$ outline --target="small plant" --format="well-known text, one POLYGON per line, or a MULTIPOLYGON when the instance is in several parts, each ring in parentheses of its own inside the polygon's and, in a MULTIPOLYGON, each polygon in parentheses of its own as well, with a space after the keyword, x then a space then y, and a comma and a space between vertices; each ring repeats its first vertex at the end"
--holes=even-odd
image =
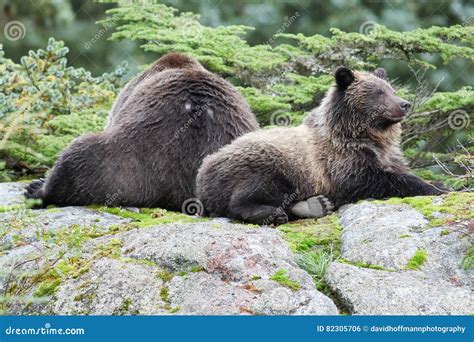
POLYGON ((473 242, 465 255, 462 260, 462 266, 465 271, 466 269, 466 271, 471 269, 474 268, 474 242, 473 242))
POLYGON ((270 279, 275 281, 284 286, 289 288, 294 291, 298 291, 301 287, 301 285, 295 281, 288 278, 287 273, 287 271, 283 269, 279 269, 275 274, 270 277, 270 279))
POLYGON ((323 290, 326 286, 324 278, 328 267, 331 262, 340 260, 338 256, 331 250, 330 252, 325 251, 313 252, 308 252, 300 255, 297 260, 298 265, 312 276, 316 286, 319 290, 323 290))
POLYGON ((407 269, 412 270, 416 270, 421 268, 423 264, 427 261, 427 254, 426 250, 422 249, 418 249, 412 257, 408 262, 406 266, 407 269))

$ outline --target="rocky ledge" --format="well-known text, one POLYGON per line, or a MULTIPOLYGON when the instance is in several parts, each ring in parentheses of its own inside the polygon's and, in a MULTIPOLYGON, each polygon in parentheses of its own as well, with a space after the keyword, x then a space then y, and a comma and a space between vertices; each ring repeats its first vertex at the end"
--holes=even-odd
POLYGON ((237 224, 224 219, 210 219, 192 217, 159 209, 84 207, 51 208, 38 210, 26 209, 21 195, 25 183, 0 183, 0 272, 1 309, 3 314, 83 314, 126 315, 131 314, 154 315, 176 314, 187 315, 232 315, 243 314, 266 315, 403 314, 474 314, 474 260, 472 207, 474 203, 474 194, 455 193, 444 196, 367 202, 346 206, 331 216, 317 220, 303 220, 274 228, 237 224))

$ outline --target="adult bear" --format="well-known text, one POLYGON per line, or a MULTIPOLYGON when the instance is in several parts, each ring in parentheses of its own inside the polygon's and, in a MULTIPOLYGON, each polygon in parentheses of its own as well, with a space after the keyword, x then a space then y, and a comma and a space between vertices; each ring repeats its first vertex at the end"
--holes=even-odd
POLYGON ((197 176, 197 196, 202 202, 207 213, 212 216, 225 216, 248 222, 260 224, 282 224, 295 217, 322 216, 329 208, 320 195, 326 196, 336 207, 365 198, 384 198, 394 196, 439 195, 441 191, 410 173, 399 148, 400 122, 411 106, 408 102, 398 97, 386 79, 385 69, 377 69, 374 74, 354 71, 340 66, 335 72, 336 86, 329 90, 319 107, 312 111, 304 124, 294 128, 278 128, 250 133, 237 139, 231 144, 222 148, 216 153, 205 158, 197 176))
POLYGON ((180 210, 184 201, 194 196, 196 173, 204 157, 212 153, 245 133, 258 129, 258 124, 255 117, 242 97, 230 83, 204 69, 196 60, 182 54, 172 53, 159 59, 146 71, 130 82, 120 94, 109 116, 109 121, 104 132, 82 136, 73 141, 64 151, 46 179, 32 182, 25 193, 27 197, 41 199, 43 205, 55 204, 60 206, 97 204, 145 207, 160 207, 172 210, 180 210))

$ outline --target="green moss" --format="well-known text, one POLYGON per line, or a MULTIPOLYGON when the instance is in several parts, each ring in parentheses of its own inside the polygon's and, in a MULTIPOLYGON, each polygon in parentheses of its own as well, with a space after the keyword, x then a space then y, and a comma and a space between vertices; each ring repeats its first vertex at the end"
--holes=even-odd
POLYGON ((92 302, 97 296, 96 294, 92 293, 84 293, 82 294, 77 295, 72 299, 75 301, 83 301, 92 302))
POLYGON ((462 262, 462 266, 464 270, 469 270, 473 268, 474 266, 474 241, 473 241, 465 256, 463 257, 462 262))
POLYGON ((331 215, 317 219, 308 219, 295 221, 290 223, 278 226, 277 229, 283 232, 285 240, 287 240, 292 250, 297 253, 312 251, 317 251, 324 250, 330 252, 339 253, 341 244, 340 238, 342 229, 339 220, 335 213, 331 215))
POLYGON ((194 265, 196 266, 192 266, 190 269, 190 272, 201 272, 205 270, 203 266, 199 265, 194 265))
POLYGON ((207 221, 209 218, 198 218, 180 213, 174 212, 159 208, 140 208, 138 213, 121 208, 113 207, 89 206, 94 209, 112 214, 125 218, 131 219, 133 222, 130 224, 134 227, 146 227, 156 225, 174 223, 191 223, 199 221, 207 221))
POLYGON ((262 277, 257 275, 255 275, 251 277, 250 280, 253 281, 262 279, 262 277))
POLYGON ((409 238, 412 236, 408 234, 403 234, 398 237, 400 238, 409 238))
POLYGON ((171 314, 179 312, 181 308, 179 306, 177 307, 171 308, 167 311, 169 311, 169 313, 173 313, 171 314))
POLYGON ((353 262, 346 259, 339 259, 340 262, 343 263, 362 268, 366 268, 371 269, 380 270, 393 272, 394 270, 386 268, 382 266, 371 264, 359 261, 357 262, 353 262))
POLYGON ((407 269, 412 270, 416 270, 421 268, 423 264, 427 261, 427 254, 426 250, 422 249, 418 249, 413 256, 409 260, 406 266, 407 269))
POLYGON ((157 273, 157 277, 162 280, 164 281, 162 282, 167 282, 171 280, 173 276, 173 274, 166 270, 164 270, 157 273))
POLYGON ((411 197, 403 198, 394 198, 384 201, 375 201, 379 203, 396 204, 408 204, 421 213, 429 220, 431 226, 439 226, 458 220, 467 220, 474 219, 474 212, 471 207, 474 207, 474 193, 464 192, 452 192, 440 197, 444 200, 439 204, 432 203, 434 197, 430 196, 411 197), (436 218, 433 213, 439 213, 446 214, 447 217, 436 218))
POLYGON ((283 269, 279 269, 275 274, 270 277, 271 280, 275 281, 280 284, 291 289, 291 290, 296 291, 300 289, 301 285, 295 281, 294 280, 290 280, 287 276, 287 271, 283 269))
POLYGON ((98 257, 105 257, 118 259, 121 255, 121 252, 122 242, 120 239, 114 238, 102 245, 98 246, 96 251, 98 257))
POLYGON ((64 259, 58 262, 58 264, 53 268, 44 273, 40 273, 32 278, 32 284, 36 284, 36 288, 34 294, 35 297, 41 297, 50 296, 54 295, 61 284, 63 279, 67 278, 69 276, 77 276, 81 266, 83 264, 83 260, 78 258, 67 258, 69 259, 64 259))
POLYGON ((114 309, 113 315, 121 315, 130 314, 135 315, 139 314, 139 311, 137 310, 130 311, 131 307, 133 304, 132 300, 129 298, 125 298, 127 299, 124 299, 120 307, 115 310, 114 309))
POLYGON ((162 286, 160 290, 160 297, 164 302, 168 303, 169 301, 169 288, 166 286, 162 286))
POLYGON ((54 278, 56 279, 49 280, 45 280, 39 284, 34 294, 35 297, 41 297, 50 296, 54 295, 61 283, 61 279, 59 278, 54 278))
POLYGON ((154 262, 149 260, 144 259, 140 259, 124 257, 120 257, 119 260, 128 263, 133 263, 135 264, 148 266, 152 267, 156 267, 158 265, 154 262))
POLYGON ((440 236, 445 236, 450 234, 450 231, 447 229, 445 229, 441 231, 440 236))
POLYGON ((50 233, 54 238, 56 244, 66 246, 69 250, 74 249, 80 249, 84 244, 84 243, 92 238, 102 236, 106 233, 99 227, 93 226, 89 226, 71 225, 70 227, 61 230, 56 233, 50 233))

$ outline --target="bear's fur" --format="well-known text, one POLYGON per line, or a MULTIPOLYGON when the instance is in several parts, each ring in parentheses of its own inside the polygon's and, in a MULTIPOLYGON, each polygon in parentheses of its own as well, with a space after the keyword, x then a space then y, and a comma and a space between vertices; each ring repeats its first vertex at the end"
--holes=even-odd
POLYGON ((196 60, 186 55, 177 53, 170 53, 165 55, 156 61, 146 70, 128 82, 120 92, 108 116, 108 117, 105 129, 112 127, 116 123, 120 122, 122 118, 127 118, 129 112, 120 110, 133 92, 137 85, 141 84, 146 80, 161 72, 166 69, 182 69, 206 71, 196 60), (119 113, 125 113, 122 115, 119 113))
POLYGON ((207 213, 212 216, 225 216, 252 223, 283 223, 295 217, 293 209, 296 203, 321 195, 328 197, 336 207, 365 198, 384 198, 394 196, 437 195, 439 190, 410 173, 399 148, 400 122, 409 109, 409 103, 395 95, 393 88, 387 83, 384 69, 377 69, 374 74, 354 71, 341 67, 335 71, 336 85, 329 90, 319 107, 313 110, 303 124, 298 127, 263 130, 244 135, 212 155, 205 158, 197 176, 197 197, 202 201, 207 213))
POLYGON ((180 211, 183 201, 194 196, 194 188, 196 173, 204 157, 212 153, 245 133, 258 129, 258 122, 243 98, 232 85, 220 77, 207 71, 194 59, 180 54, 171 54, 161 58, 148 70, 134 80, 121 92, 111 113, 109 122, 104 132, 82 136, 73 141, 63 152, 46 180, 32 182, 26 192, 26 197, 43 199, 43 205, 53 204, 63 206, 97 204, 145 207, 159 207, 180 211))

